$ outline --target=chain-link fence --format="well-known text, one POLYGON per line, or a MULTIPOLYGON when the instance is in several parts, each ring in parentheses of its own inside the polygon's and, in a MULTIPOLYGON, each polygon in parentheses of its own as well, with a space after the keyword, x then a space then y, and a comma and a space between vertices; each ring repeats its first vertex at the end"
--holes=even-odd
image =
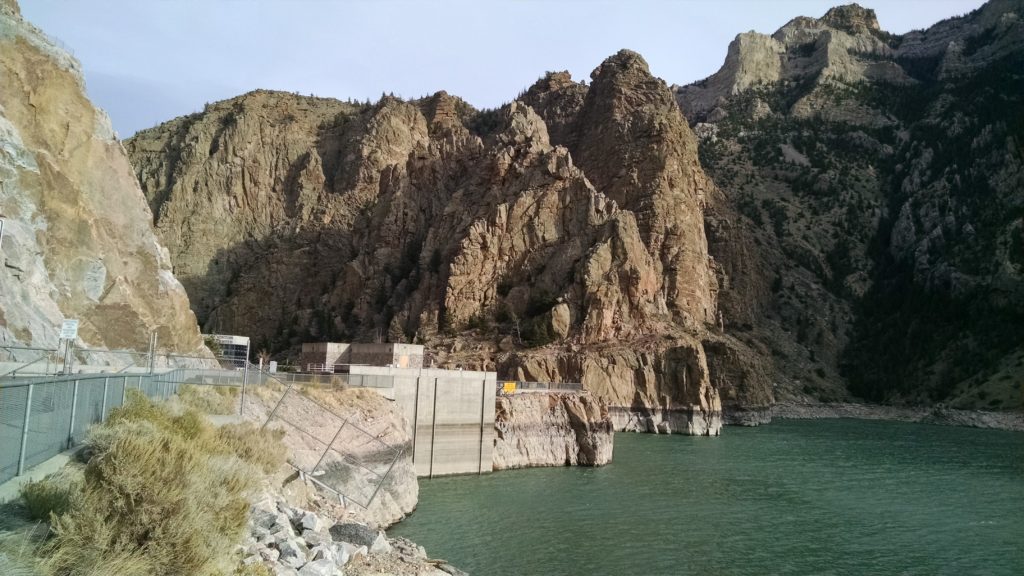
POLYGON ((89 426, 103 421, 113 408, 123 405, 128 390, 138 390, 150 398, 164 399, 176 393, 184 375, 184 370, 177 369, 157 374, 85 374, 20 379, 0 382, 0 483, 5 481, 81 442, 89 426))
MULTIPOLYGON (((368 508, 383 488, 407 446, 417 469, 423 474, 482 472, 484 462, 489 463, 493 410, 488 409, 495 381, 474 378, 416 377, 401 378, 390 375, 296 375, 270 374, 251 365, 239 369, 209 368, 177 368, 159 372, 121 372, 0 378, 0 483, 8 480, 83 441, 90 425, 102 422, 113 408, 123 405, 129 390, 136 389, 152 399, 164 399, 182 392, 183 385, 221 388, 235 402, 232 412, 260 425, 283 429, 289 452, 289 464, 315 482, 349 502, 368 508), (315 388, 366 388, 375 388, 382 396, 396 401, 406 423, 397 427, 383 419, 361 419, 358 410, 336 412, 313 399, 310 393, 315 388)), ((180 363, 182 358, 167 358, 168 363, 180 363)), ((141 370, 134 362, 127 369, 141 370)))
MULTIPOLYGON (((285 432, 285 442, 289 447, 289 464, 317 483, 340 496, 346 501, 368 508, 379 492, 402 453, 402 446, 390 445, 354 422, 352 418, 338 414, 305 395, 299 387, 290 384, 281 389, 263 425, 281 429, 285 432)), ((246 409, 252 411, 274 391, 259 388, 255 393, 264 398, 252 399, 246 409)), ((275 388, 272 382, 268 388, 275 388)))

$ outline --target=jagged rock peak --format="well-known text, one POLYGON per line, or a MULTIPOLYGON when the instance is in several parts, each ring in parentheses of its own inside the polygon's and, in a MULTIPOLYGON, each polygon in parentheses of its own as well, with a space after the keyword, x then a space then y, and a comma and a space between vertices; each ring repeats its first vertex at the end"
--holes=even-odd
POLYGON ((526 144, 543 149, 550 146, 548 131, 544 122, 531 107, 518 101, 510 104, 505 111, 506 128, 499 136, 499 141, 509 145, 526 144))
POLYGON ((429 124, 432 133, 439 131, 449 131, 456 130, 463 125, 459 113, 460 107, 468 106, 460 98, 453 96, 442 90, 427 98, 423 105, 423 110, 429 124))
POLYGON ((532 85, 528 92, 545 91, 554 91, 573 84, 571 73, 567 71, 549 71, 532 85))
POLYGON ((792 37, 794 32, 807 30, 814 31, 829 29, 841 31, 851 35, 857 35, 881 31, 881 29, 874 10, 862 7, 856 3, 834 7, 827 11, 825 15, 820 18, 801 16, 792 19, 773 34, 777 40, 784 41, 788 38, 792 37))
POLYGON ((638 53, 628 49, 622 49, 602 62, 591 74, 591 78, 595 81, 606 74, 615 75, 620 75, 630 73, 650 76, 650 72, 648 64, 644 58, 638 53))
POLYGON ((870 31, 879 31, 880 27, 874 10, 862 7, 855 3, 831 8, 820 20, 821 24, 853 34, 858 34, 870 31))

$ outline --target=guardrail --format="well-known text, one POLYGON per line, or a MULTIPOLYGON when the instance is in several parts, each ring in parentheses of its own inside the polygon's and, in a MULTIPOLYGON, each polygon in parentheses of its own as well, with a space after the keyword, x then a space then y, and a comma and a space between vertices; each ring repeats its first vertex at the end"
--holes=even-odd
POLYGON ((497 383, 497 390, 499 394, 506 395, 510 395, 519 393, 542 392, 580 392, 584 389, 581 383, 542 382, 523 381, 499 380, 497 383))

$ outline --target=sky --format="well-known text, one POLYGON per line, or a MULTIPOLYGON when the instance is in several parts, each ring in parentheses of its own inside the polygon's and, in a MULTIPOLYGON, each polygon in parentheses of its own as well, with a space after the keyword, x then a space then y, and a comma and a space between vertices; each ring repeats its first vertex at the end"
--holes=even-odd
MULTIPOLYGON (((225 99, 259 88, 374 101, 386 92, 410 99, 445 90, 480 108, 492 108, 510 101, 548 70, 569 70, 575 79, 585 79, 603 59, 625 47, 643 54, 653 73, 671 84, 685 84, 707 77, 721 67, 729 42, 740 32, 753 30, 770 34, 797 15, 819 17, 840 0, 634 0, 630 1, 540 0, 376 0, 21 0, 22 16, 62 43, 81 61, 90 98, 109 114, 121 138, 178 116, 201 110, 205 103, 225 99)), ((964 14, 983 4, 982 0, 861 0, 861 5, 875 9, 882 28, 895 33, 924 28, 944 18, 964 14)))

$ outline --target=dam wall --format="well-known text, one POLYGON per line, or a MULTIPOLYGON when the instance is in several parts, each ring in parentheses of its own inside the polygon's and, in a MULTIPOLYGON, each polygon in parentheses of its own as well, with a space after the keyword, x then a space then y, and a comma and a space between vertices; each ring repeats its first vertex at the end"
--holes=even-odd
POLYGON ((358 376, 379 381, 388 378, 393 386, 376 390, 394 401, 405 419, 408 433, 412 440, 413 461, 417 476, 428 477, 458 474, 479 474, 491 472, 494 441, 494 425, 497 378, 494 372, 363 366, 351 366, 352 381, 358 376))

